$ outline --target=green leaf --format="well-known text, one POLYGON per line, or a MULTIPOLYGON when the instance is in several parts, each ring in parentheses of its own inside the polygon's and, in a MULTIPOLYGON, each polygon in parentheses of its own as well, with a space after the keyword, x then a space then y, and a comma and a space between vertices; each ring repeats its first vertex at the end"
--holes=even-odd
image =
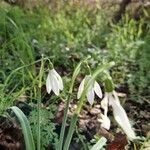
POLYGON ((33 139, 32 132, 30 126, 30 125, 27 118, 24 114, 18 107, 14 106, 9 108, 14 112, 18 119, 21 125, 24 137, 26 148, 26 150, 35 150, 35 145, 33 139))
POLYGON ((101 137, 98 141, 91 149, 92 150, 100 150, 102 147, 103 149, 103 147, 106 143, 107 139, 105 137, 101 137))

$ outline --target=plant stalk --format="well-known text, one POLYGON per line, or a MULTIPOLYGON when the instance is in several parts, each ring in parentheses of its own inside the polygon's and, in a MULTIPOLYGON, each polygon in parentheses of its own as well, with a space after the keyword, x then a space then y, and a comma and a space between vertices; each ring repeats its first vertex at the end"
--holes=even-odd
POLYGON ((75 128, 78 117, 78 114, 74 113, 73 117, 72 117, 70 126, 69 131, 67 137, 67 138, 64 145, 63 150, 68 150, 71 142, 72 138, 75 128))
POLYGON ((41 96, 41 90, 39 90, 40 93, 38 99, 38 104, 37 108, 38 112, 38 116, 37 129, 37 150, 40 150, 41 146, 41 127, 40 125, 41 115, 40 111, 41 107, 40 109, 41 103, 41 98, 40 100, 41 96))
POLYGON ((105 70, 113 66, 114 64, 114 62, 110 62, 110 63, 104 65, 97 69, 93 74, 91 78, 87 83, 84 90, 83 91, 83 92, 80 99, 79 100, 77 107, 77 109, 75 111, 73 116, 71 120, 71 123, 67 137, 64 145, 63 150, 68 150, 70 145, 71 141, 75 128, 78 116, 81 110, 84 103, 85 97, 89 87, 93 82, 98 75, 105 70))
POLYGON ((88 61, 86 60, 90 58, 88 57, 86 58, 79 63, 75 69, 73 73, 72 79, 71 82, 68 96, 66 106, 64 111, 64 115, 62 124, 60 136, 59 143, 57 149, 58 150, 62 150, 63 143, 64 139, 65 130, 67 118, 67 114, 69 109, 69 105, 71 100, 71 96, 73 91, 73 88, 75 80, 79 73, 81 68, 82 63, 86 61, 88 61))
POLYGON ((41 120, 41 111, 40 113, 41 109, 41 101, 42 97, 41 93, 42 81, 43 72, 44 64, 44 59, 42 54, 42 56, 41 65, 39 75, 39 89, 38 94, 39 92, 38 97, 38 105, 37 103, 38 107, 37 105, 38 115, 37 130, 37 150, 40 150, 41 148, 41 128, 40 124, 41 120))
POLYGON ((67 100, 66 106, 64 112, 63 123, 62 121, 61 131, 60 135, 59 142, 57 150, 62 150, 62 147, 64 139, 65 127, 66 127, 67 115, 69 109, 69 105, 71 100, 71 94, 69 93, 67 100))

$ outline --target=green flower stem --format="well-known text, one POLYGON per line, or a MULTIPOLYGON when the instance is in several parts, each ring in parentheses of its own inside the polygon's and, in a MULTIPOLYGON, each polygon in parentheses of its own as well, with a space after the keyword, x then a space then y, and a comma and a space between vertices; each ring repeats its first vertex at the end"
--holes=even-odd
POLYGON ((63 123, 62 121, 61 131, 60 135, 59 142, 57 150, 62 150, 62 148, 64 137, 65 130, 67 118, 67 114, 68 112, 69 106, 71 99, 71 93, 69 93, 67 100, 66 106, 64 112, 63 123))
POLYGON ((90 79, 87 83, 84 90, 83 91, 83 92, 80 99, 79 100, 76 111, 74 113, 73 117, 72 117, 70 126, 68 134, 64 145, 63 150, 68 150, 70 145, 71 140, 73 135, 73 133, 75 129, 76 124, 78 116, 81 110, 84 103, 86 93, 87 93, 89 86, 93 83, 93 79, 94 81, 95 79, 100 73, 113 66, 114 64, 114 62, 110 62, 110 63, 104 65, 97 69, 94 73, 90 79))
POLYGON ((63 150, 68 150, 71 142, 72 138, 75 128, 78 117, 78 115, 74 113, 73 117, 72 117, 70 126, 69 130, 65 144, 63 148, 63 150))
POLYGON ((42 81, 43 72, 44 64, 44 59, 42 54, 42 56, 41 65, 39 75, 39 84, 38 99, 38 104, 37 108, 38 112, 38 116, 37 129, 37 150, 40 150, 41 148, 41 129, 40 125, 41 117, 40 111, 41 107, 41 101, 42 97, 41 93, 42 81))
POLYGON ((44 70, 43 72, 44 66, 44 56, 42 54, 41 65, 39 75, 39 88, 43 87, 42 86, 42 80, 43 74, 44 70))
POLYGON ((37 150, 40 150, 41 146, 41 129, 40 125, 41 115, 40 111, 41 107, 41 90, 39 90, 40 95, 39 93, 38 98, 38 107, 37 105, 38 115, 37 128, 37 150))
POLYGON ((89 65, 87 61, 85 63, 89 73, 91 76, 91 70, 89 65))
POLYGON ((80 71, 80 67, 82 63, 82 60, 77 66, 73 74, 70 87, 67 99, 66 107, 65 107, 63 120, 61 130, 59 142, 57 150, 62 150, 63 140, 64 142, 64 136, 66 124, 68 111, 69 110, 69 106, 71 99, 71 97, 72 93, 75 80, 80 71))
POLYGON ((81 99, 80 97, 77 108, 73 115, 72 120, 71 118, 71 122, 67 136, 63 149, 64 150, 68 150, 70 145, 71 141, 75 128, 79 113, 80 113, 80 109, 81 110, 84 103, 86 93, 85 92, 81 95, 81 99))
POLYGON ((84 93, 79 100, 78 104, 77 105, 77 109, 75 110, 75 114, 79 115, 81 110, 84 103, 85 98, 86 94, 87 93, 84 93))
POLYGON ((64 139, 65 128, 66 126, 67 116, 69 108, 70 100, 71 102, 71 97, 73 90, 73 88, 75 80, 79 73, 81 68, 82 63, 85 61, 87 61, 88 58, 86 58, 86 59, 80 62, 75 69, 73 74, 70 86, 69 93, 67 99, 66 107, 65 107, 63 120, 61 130, 59 141, 58 147, 57 150, 62 150, 63 143, 64 139))
POLYGON ((48 59, 49 63, 49 68, 50 70, 54 68, 53 63, 49 60, 51 59, 48 59))
MULTIPOLYGON (((74 113, 72 118, 71 121, 69 129, 66 140, 64 145, 63 150, 68 150, 71 142, 72 138, 75 128, 78 117, 78 114, 76 113, 74 113)), ((83 106, 80 102, 81 106, 80 104, 81 108, 83 106)), ((80 101, 84 102, 83 101, 83 100, 80 99, 80 101)))

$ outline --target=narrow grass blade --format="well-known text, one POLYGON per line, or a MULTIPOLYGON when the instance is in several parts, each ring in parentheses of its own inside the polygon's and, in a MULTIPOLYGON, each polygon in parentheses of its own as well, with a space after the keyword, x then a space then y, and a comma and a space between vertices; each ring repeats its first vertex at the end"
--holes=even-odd
POLYGON ((105 137, 101 137, 98 141, 91 149, 92 150, 101 150, 106 143, 107 139, 105 137))
POLYGON ((29 122, 28 121, 28 120, 24 114, 18 107, 14 106, 9 108, 14 112, 18 119, 21 125, 24 137, 26 148, 26 150, 35 150, 35 145, 33 139, 33 137, 29 122))

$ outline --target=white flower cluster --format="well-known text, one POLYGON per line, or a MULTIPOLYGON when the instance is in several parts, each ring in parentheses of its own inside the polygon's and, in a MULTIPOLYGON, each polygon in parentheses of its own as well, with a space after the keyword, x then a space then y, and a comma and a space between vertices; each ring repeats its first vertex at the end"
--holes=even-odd
MULTIPOLYGON (((107 115, 108 110, 108 106, 112 106, 113 110, 113 114, 115 119, 120 126, 127 135, 130 140, 132 140, 136 138, 134 131, 133 131, 126 113, 122 106, 121 105, 118 97, 116 92, 114 91, 110 92, 106 92, 104 97, 101 102, 101 106, 104 110, 104 114, 101 114, 101 119, 98 120, 100 121, 102 127, 108 130, 110 129, 110 120, 107 115)), ((56 69, 51 69, 48 74, 46 82, 46 88, 48 93, 50 93, 52 90, 57 96, 59 95, 61 90, 63 90, 63 84, 62 80, 60 76, 55 70, 56 69)), ((100 85, 95 81, 92 82, 94 83, 90 85, 87 91, 86 95, 88 102, 92 105, 93 105, 95 96, 95 92, 99 98, 102 98, 102 91, 100 85)), ((85 88, 85 84, 91 79, 91 76, 89 75, 84 78, 79 86, 77 96, 77 97, 79 100, 85 88)))
POLYGON ((108 93, 106 92, 104 97, 102 101, 101 102, 101 106, 104 110, 104 116, 106 116, 101 119, 103 120, 99 120, 102 122, 102 127, 107 128, 105 129, 109 129, 110 127, 110 122, 107 116, 108 106, 112 106, 113 110, 113 114, 115 119, 117 122, 121 127, 126 134, 130 140, 136 139, 136 136, 132 128, 126 113, 122 106, 121 105, 118 97, 116 92, 114 91, 108 93), (108 119, 105 119, 106 118, 108 119))
MULTIPOLYGON (((101 102, 101 106, 104 110, 104 114, 101 114, 101 119, 98 120, 101 122, 102 127, 108 130, 110 129, 110 120, 107 115, 108 110, 108 106, 112 106, 113 110, 113 114, 115 119, 117 122, 121 127, 126 134, 130 140, 132 140, 136 138, 134 131, 133 131, 126 113, 122 106, 121 105, 118 97, 116 92, 114 91, 110 92, 106 92, 104 97, 101 102)), ((102 92, 101 88, 97 82, 95 81, 91 84, 86 94, 88 102, 92 105, 94 102, 94 91, 100 99, 101 97, 102 99, 102 92)), ((88 76, 84 76, 86 77, 84 78, 79 86, 78 91, 77 97, 78 99, 80 98, 82 93, 84 89, 85 84, 89 79, 90 81, 91 76, 89 74, 88 76)))

